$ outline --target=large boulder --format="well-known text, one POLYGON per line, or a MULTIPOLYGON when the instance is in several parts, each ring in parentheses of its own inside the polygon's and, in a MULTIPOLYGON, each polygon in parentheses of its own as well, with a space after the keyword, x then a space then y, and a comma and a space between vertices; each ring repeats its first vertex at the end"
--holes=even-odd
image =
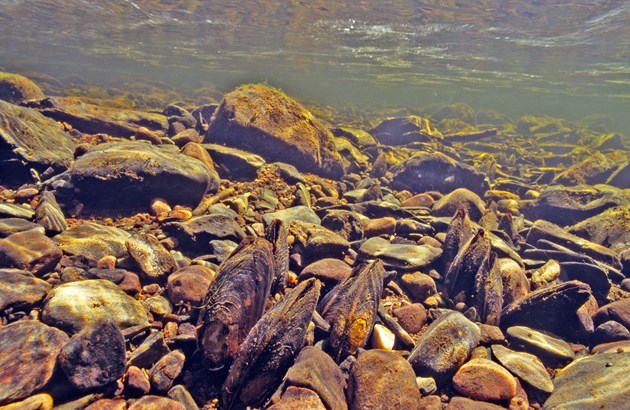
POLYGON ((392 168, 394 188, 407 189, 413 192, 422 192, 436 190, 445 193, 451 192, 457 188, 466 188, 480 196, 490 187, 486 175, 466 164, 461 163, 441 153, 429 153, 421 152, 392 168))
POLYGON ((10 182, 19 185, 23 183, 32 181, 30 167, 41 173, 49 167, 59 170, 67 168, 72 161, 75 146, 71 138, 52 120, 31 109, 20 107, 0 100, 0 173, 5 184, 10 182))
POLYGON ((166 117, 160 114, 133 110, 107 107, 86 103, 75 97, 48 97, 40 100, 33 100, 26 103, 27 106, 38 110, 46 116, 58 121, 68 123, 81 132, 93 134, 102 133, 120 137, 130 137, 136 134, 141 126, 152 131, 166 132, 168 128, 168 122, 166 117))
POLYGON ((18 103, 24 100, 35 99, 40 99, 46 97, 38 85, 29 79, 21 75, 12 73, 0 72, 0 99, 12 103, 18 103))
POLYGON ((226 94, 213 116, 206 137, 205 142, 222 144, 241 149, 260 155, 269 162, 280 161, 292 164, 302 171, 315 173, 325 177, 338 178, 343 174, 340 156, 334 146, 332 134, 322 125, 301 105, 277 90, 264 85, 255 84, 241 86, 226 94))
POLYGON ((218 178, 200 161, 180 153, 176 146, 168 145, 155 146, 144 142, 124 141, 98 145, 76 160, 74 166, 58 178, 69 181, 79 200, 88 208, 97 209, 112 209, 131 208, 148 209, 151 201, 156 198, 162 198, 168 203, 192 206, 196 206, 207 191, 218 189, 218 178))

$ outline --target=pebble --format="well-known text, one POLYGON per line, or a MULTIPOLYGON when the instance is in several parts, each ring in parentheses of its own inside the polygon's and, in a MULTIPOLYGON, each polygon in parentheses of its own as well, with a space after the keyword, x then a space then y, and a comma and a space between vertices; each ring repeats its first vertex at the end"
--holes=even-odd
POLYGON ((422 301, 431 296, 437 294, 437 288, 434 280, 429 276, 420 272, 406 273, 400 277, 400 283, 407 292, 413 301, 422 301))
POLYGON ((292 221, 299 221, 314 224, 321 224, 321 219, 311 208, 301 205, 274 212, 263 214, 263 221, 266 227, 274 220, 278 219, 282 220, 286 226, 289 226, 292 221))
POLYGON ((301 281, 314 277, 323 282, 325 292, 326 291, 331 289, 337 284, 349 277, 352 269, 348 264, 338 259, 332 258, 322 258, 308 265, 302 269, 298 278, 301 281))
POLYGON ((609 320, 599 325, 595 330, 592 340, 593 344, 599 344, 612 342, 626 340, 630 340, 630 331, 623 325, 613 320, 609 320))
POLYGON ((281 398, 274 404, 267 408, 269 410, 302 410, 306 409, 313 410, 327 410, 327 407, 323 403, 320 397, 313 391, 309 389, 295 386, 289 386, 284 392, 281 398))
POLYGON ((35 321, 26 320, 13 323, 6 326, 0 327, 0 381, 0 405, 24 399, 47 384, 51 378, 57 363, 57 359, 63 346, 69 341, 68 336, 60 330, 35 321))
POLYGON ((416 381, 414 371, 408 362, 396 353, 378 349, 371 349, 359 355, 351 370, 348 383, 348 399, 349 409, 388 408, 412 409, 416 407, 421 397, 416 381))
POLYGON ((431 195, 424 193, 420 193, 422 194, 417 194, 410 197, 402 201, 401 202, 401 206, 406 207, 431 207, 435 201, 431 195))
POLYGON ((628 329, 630 329, 630 298, 626 298, 608 304, 603 306, 597 311, 593 317, 594 323, 598 325, 610 320, 613 320, 623 325, 628 329))
POLYGON ((168 277, 166 288, 169 299, 173 305, 186 304, 197 307, 201 305, 205 297, 210 286, 214 281, 216 274, 212 269, 199 265, 190 265, 190 266, 180 269, 175 272, 168 277))
POLYGON ((93 322, 71 338, 69 342, 62 348, 59 357, 59 363, 66 376, 73 386, 82 391, 86 391, 105 386, 123 376, 126 364, 126 349, 124 337, 114 322, 109 318, 105 318, 99 321, 93 322))
POLYGON ((371 344, 372 348, 377 349, 381 349, 389 351, 393 350, 396 339, 394 333, 385 326, 378 323, 376 323, 373 328, 371 339, 371 344))
POLYGON ((469 398, 461 397, 453 397, 449 403, 445 406, 444 410, 505 410, 502 406, 486 402, 474 400, 469 398))
POLYGON ((540 357, 556 360, 566 361, 570 361, 575 358, 575 354, 570 344, 563 340, 524 326, 512 326, 507 329, 507 335, 510 342, 510 345, 534 354, 540 357))
POLYGON ((147 323, 147 313, 140 303, 128 295, 121 289, 110 281, 99 279, 61 284, 52 290, 44 302, 42 313, 42 321, 73 333, 79 332, 88 324, 110 316, 121 329, 147 323))
POLYGON ((80 255, 92 260, 97 261, 107 256, 113 256, 118 259, 127 256, 127 248, 125 243, 130 234, 122 229, 93 222, 86 221, 81 224, 71 228, 55 236, 53 239, 65 254, 74 255, 80 255))
POLYGON ((54 404, 53 397, 46 393, 39 393, 31 396, 21 401, 14 402, 3 406, 0 406, 0 410, 51 410, 54 404))
POLYGON ((84 410, 127 410, 127 404, 125 400, 121 399, 110 399, 104 398, 98 400, 91 404, 87 406, 84 410))
POLYGON ((139 276, 132 272, 127 271, 123 279, 118 285, 124 292, 132 296, 137 294, 141 292, 142 288, 139 276))
POLYGON ((0 240, 0 267, 12 267, 31 271, 35 275, 40 276, 53 270, 55 266, 61 259, 63 255, 60 248, 50 239, 38 230, 37 229, 15 233, 0 240))
POLYGON ((419 303, 415 303, 397 308, 392 311, 393 316, 396 318, 403 329, 409 333, 414 334, 419 332, 425 325, 427 318, 427 312, 423 305, 419 303))
POLYGON ((156 392, 165 393, 173 386, 174 381, 180 374, 183 368, 186 357, 181 350, 174 350, 161 358, 151 369, 149 372, 149 377, 151 385, 156 392))
POLYGON ((124 392, 125 396, 131 398, 140 397, 149 393, 151 386, 148 378, 145 372, 136 366, 129 366, 125 374, 124 379, 124 392))
POLYGON ((486 210, 484 202, 477 194, 465 188, 458 188, 445 195, 434 203, 432 207, 432 215, 439 216, 450 217, 454 215, 457 209, 462 209, 467 212, 471 220, 475 221, 479 221, 486 210))
POLYGON ((393 244, 385 239, 378 237, 373 237, 364 242, 359 249, 358 253, 360 259, 367 259, 380 258, 383 262, 386 268, 410 270, 417 270, 427 267, 441 256, 443 250, 427 245, 419 245, 393 244))
POLYGON ((363 221, 364 237, 369 238, 384 235, 393 235, 396 231, 396 219, 389 217, 384 217, 382 218, 370 219, 363 221))
POLYGON ((128 366, 136 366, 140 368, 149 369, 162 357, 170 352, 166 345, 163 333, 161 331, 157 331, 150 334, 130 355, 128 361, 128 366))
POLYGON ((153 281, 163 282, 169 274, 176 269, 176 263, 171 255, 155 236, 144 234, 134 234, 127 239, 125 243, 129 254, 135 262, 144 278, 153 281))
POLYGON ((492 353, 501 364, 521 380, 533 387, 545 393, 551 393, 554 388, 551 378, 542 362, 535 356, 528 353, 515 351, 500 345, 492 345, 492 353))
POLYGON ((475 400, 486 401, 504 401, 512 399, 516 394, 517 387, 515 378, 503 367, 490 360, 481 358, 475 358, 460 367, 453 377, 453 386, 457 392, 470 398, 475 400))
POLYGON ((146 395, 139 399, 134 402, 129 406, 128 410, 186 410, 184 405, 176 401, 169 398, 151 395, 146 395))
POLYGON ((45 233, 45 229, 40 225, 36 223, 32 222, 19 218, 2 218, 0 221, 0 238, 5 238, 11 234, 36 229, 43 234, 45 233))
POLYGON ((433 377, 439 385, 443 384, 468 358, 473 350, 480 342, 481 333, 478 326, 460 313, 452 311, 444 314, 432 323, 420 338, 411 352, 408 360, 412 365, 418 376, 424 376, 433 377))
POLYGON ((0 269, 0 311, 10 308, 17 310, 21 309, 27 311, 45 297, 51 289, 51 285, 45 281, 34 277, 30 272, 12 269, 0 269))

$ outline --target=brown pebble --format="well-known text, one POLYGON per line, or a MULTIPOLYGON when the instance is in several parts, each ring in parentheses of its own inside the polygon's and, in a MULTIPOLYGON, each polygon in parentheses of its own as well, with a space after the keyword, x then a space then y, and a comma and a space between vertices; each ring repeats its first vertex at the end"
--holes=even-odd
POLYGON ((29 187, 29 188, 20 189, 15 193, 14 198, 17 202, 22 202, 29 201, 32 199, 39 193, 37 189, 29 187))
POLYGON ((142 291, 140 280, 138 275, 132 272, 127 272, 122 281, 118 285, 124 292, 130 295, 134 295, 142 291))
POLYGON ((100 259, 97 263, 97 268, 102 269, 115 269, 116 265, 116 257, 112 255, 107 255, 100 259))
POLYGON ((152 214, 156 216, 159 216, 168 214, 172 210, 168 203, 164 200, 160 198, 156 198, 154 199, 153 199, 150 206, 152 214))
POLYGON ((491 403, 480 401, 478 401, 463 397, 453 397, 449 403, 445 408, 445 410, 504 410, 504 407, 491 403))
POLYGON ((426 322, 427 318, 427 312, 423 305, 419 303, 413 303, 413 304, 400 307, 392 311, 393 316, 396 318, 403 329, 412 334, 419 333, 426 322))
POLYGON ((123 410, 127 409, 126 401, 123 399, 109 399, 105 398, 96 401, 83 409, 86 410, 123 410))
POLYGON ((135 134, 134 136, 136 140, 145 140, 150 142, 155 145, 159 145, 162 142, 159 136, 154 132, 145 127, 142 126, 137 129, 135 134))
POLYGON ((402 206, 410 207, 421 206, 426 207, 430 207, 435 202, 434 198, 430 195, 425 193, 421 193, 404 200, 401 203, 402 206))
POLYGON ((475 400, 488 401, 493 401, 510 400, 517 394, 517 386, 516 381, 509 371, 500 365, 490 360, 481 358, 475 358, 466 363, 457 371, 452 380, 455 390, 461 394, 475 400))
POLYGON ((146 285, 142 288, 143 293, 150 295, 154 295, 155 294, 159 291, 160 287, 157 283, 154 283, 146 285))
POLYGON ((425 397, 424 397, 419 401, 417 409, 420 410, 442 410, 442 402, 440 397, 436 395, 430 395, 425 397))
POLYGON ((418 245, 427 245, 432 246, 436 248, 442 248, 442 243, 438 240, 430 236, 423 236, 417 241, 418 245))
POLYGON ((139 368, 135 366, 130 366, 127 371, 124 377, 124 395, 127 397, 137 397, 142 396, 146 394, 150 391, 151 386, 147 375, 139 368))
POLYGON ((437 288, 434 279, 427 275, 420 272, 414 272, 412 273, 405 274, 400 278, 400 283, 414 301, 422 301, 437 293, 437 288))
POLYGON ((170 321, 165 324, 163 332, 164 334, 164 338, 167 339, 171 339, 177 336, 178 331, 178 327, 177 323, 170 321))
POLYGON ((383 235, 393 235, 396 230, 396 219, 389 217, 382 217, 384 218, 379 218, 367 220, 363 222, 364 230, 364 236, 367 238, 383 235))

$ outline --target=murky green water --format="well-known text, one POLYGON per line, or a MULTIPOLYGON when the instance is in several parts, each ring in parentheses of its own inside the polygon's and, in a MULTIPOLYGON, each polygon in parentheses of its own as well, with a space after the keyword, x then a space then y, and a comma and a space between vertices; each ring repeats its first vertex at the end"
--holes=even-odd
POLYGON ((80 77, 89 83, 106 85, 134 79, 165 82, 184 93, 210 81, 222 92, 242 82, 266 81, 285 90, 290 95, 323 104, 350 103, 371 106, 394 104, 415 107, 459 101, 467 102, 478 108, 494 108, 516 118, 525 113, 546 114, 574 119, 593 113, 608 115, 614 129, 630 132, 630 2, 626 0, 547 0, 407 1, 357 0, 345 2, 293 0, 289 1, 113 0, 102 2, 82 0, 0 0, 0 70, 45 73, 61 80, 80 77))

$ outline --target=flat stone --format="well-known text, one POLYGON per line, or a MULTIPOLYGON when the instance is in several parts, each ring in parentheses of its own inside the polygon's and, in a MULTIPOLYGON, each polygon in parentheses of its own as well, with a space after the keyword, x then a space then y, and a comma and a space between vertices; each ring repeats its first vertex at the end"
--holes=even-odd
POLYGON ((98 400, 84 408, 84 410, 127 410, 127 405, 125 399, 110 399, 104 398, 98 400))
POLYGON ((378 349, 371 349, 359 355, 350 372, 347 395, 348 399, 349 409, 403 408, 408 409, 415 408, 421 397, 415 379, 415 375, 411 366, 406 360, 396 353, 378 349))
POLYGON ((213 116, 205 140, 206 141, 242 149, 259 155, 271 162, 280 161, 290 163, 302 171, 310 172, 334 179, 340 178, 343 173, 341 158, 334 145, 332 134, 323 126, 301 105, 277 90, 261 84, 250 84, 241 86, 226 94, 213 116))
POLYGON ((327 409, 336 409, 343 410, 347 409, 346 399, 344 391, 346 384, 343 374, 337 365, 329 355, 320 349, 312 346, 306 346, 299 353, 293 366, 289 368, 280 387, 271 399, 274 403, 278 402, 279 395, 284 396, 291 386, 303 387, 315 392, 327 409))
POLYGON ((199 265, 190 265, 179 270, 169 275, 166 288, 168 293, 169 299, 174 305, 183 304, 189 304, 190 306, 197 307, 201 305, 205 297, 210 286, 213 282, 216 276, 216 272, 207 267, 199 265))
POLYGON ((43 227, 37 223, 31 222, 21 218, 5 218, 0 220, 0 238, 5 238, 15 233, 27 231, 35 229, 40 231, 42 234, 46 232, 43 227))
POLYGON ((171 222, 163 225, 163 229, 165 233, 176 238, 184 249, 193 252, 200 252, 207 251, 209 242, 216 239, 224 239, 231 240, 238 243, 246 237, 245 233, 233 217, 219 214, 211 214, 209 215, 197 216, 183 222, 171 222))
POLYGON ((173 387, 168 391, 168 397, 181 403, 185 406, 186 410, 199 410, 199 408, 188 390, 182 385, 177 385, 173 387))
POLYGON ((535 354, 536 356, 555 360, 571 361, 576 357, 570 344, 563 340, 524 326, 512 326, 507 329, 507 333, 510 343, 510 345, 529 352, 535 354))
POLYGON ((599 325, 595 330, 593 337, 593 344, 598 344, 607 343, 626 340, 630 340, 630 331, 624 326, 618 322, 613 320, 609 320, 599 325))
POLYGON ((158 360, 169 352, 168 348, 165 341, 163 332, 159 331, 150 334, 131 354, 128 361, 129 366, 136 366, 140 368, 150 369, 158 360))
POLYGON ((408 293, 412 300, 418 302, 422 302, 428 297, 437 294, 437 288, 434 280, 430 276, 420 272, 414 272, 410 273, 404 274, 400 277, 400 283, 408 293))
POLYGON ((474 358, 459 368, 459 369, 453 377, 453 386, 457 392, 475 400, 486 401, 502 401, 509 400, 515 396, 517 391, 517 385, 516 381, 509 371, 492 361, 487 359, 479 358, 474 358))
POLYGON ((59 356, 59 363, 70 383, 79 390, 84 391, 106 386, 124 375, 126 363, 125 340, 120 330, 110 318, 106 318, 92 323, 73 336, 67 344, 63 347, 59 356))
POLYGON ((186 357, 181 350, 174 350, 163 357, 150 369, 149 376, 151 385, 156 392, 166 393, 173 385, 174 381, 180 374, 183 368, 186 357))
POLYGON ((71 169, 59 176, 60 180, 69 182, 74 188, 72 194, 90 210, 128 209, 144 211, 150 209, 151 200, 162 197, 168 203, 195 207, 212 185, 218 188, 218 182, 214 181, 210 171, 201 161, 180 153, 175 145, 153 145, 139 141, 125 141, 100 144, 92 148, 86 153, 76 159, 71 169))
POLYGON ((549 410, 554 409, 573 409, 577 408, 586 410, 593 409, 617 409, 626 408, 630 394, 630 384, 627 379, 627 375, 630 370, 630 352, 622 353, 604 353, 576 360, 558 372, 554 380, 555 390, 544 404, 543 409, 549 410))
POLYGON ((0 311, 10 308, 17 310, 29 311, 31 307, 40 302, 47 295, 51 288, 51 285, 45 281, 34 277, 30 272, 11 269, 0 269, 0 311))
POLYGON ((413 303, 413 304, 402 306, 393 310, 392 315, 396 318, 403 329, 409 333, 414 334, 419 332, 425 325, 427 318, 427 311, 421 303, 413 303))
POLYGON ((166 248, 161 244, 155 236, 141 233, 135 233, 128 238, 125 242, 130 256, 132 257, 144 278, 152 281, 163 282, 168 276, 172 272, 177 268, 176 264, 173 258, 166 248))
POLYGON ((155 295, 147 298, 141 302, 145 307, 148 311, 154 315, 161 316, 172 313, 173 311, 173 306, 168 299, 160 295, 155 295))
POLYGON ((337 284, 349 277, 352 269, 349 265, 341 260, 333 258, 322 258, 308 265, 303 269, 298 277, 300 281, 314 277, 322 282, 326 290, 330 290, 337 284))
POLYGON ((335 232, 348 241, 354 241, 362 239, 364 236, 364 228, 359 215, 353 212, 345 210, 331 210, 321 219, 321 225, 335 232))
POLYGON ((176 401, 169 398, 151 395, 147 395, 139 399, 129 406, 128 410, 186 410, 184 405, 176 401))
POLYGON ((481 333, 477 325, 458 312, 452 311, 441 316, 430 325, 420 338, 411 352, 408 360, 412 365, 418 376, 434 377, 439 385, 447 380, 468 358, 475 347, 479 344, 481 333))
POLYGON ((382 218, 368 219, 363 222, 363 228, 365 237, 369 238, 382 235, 393 235, 396 231, 396 219, 391 217, 384 217, 382 218))
POLYGON ((0 201, 0 215, 4 218, 8 217, 13 218, 32 219, 36 213, 32 208, 22 205, 13 204, 0 201))
POLYGON ((521 380, 533 387, 545 393, 551 393, 554 388, 553 383, 543 364, 538 357, 528 353, 515 351, 500 345, 492 345, 492 352, 495 358, 507 369, 521 380))
POLYGON ((147 376, 141 369, 136 366, 129 366, 125 374, 124 381, 124 391, 125 397, 140 397, 148 394, 151 388, 151 385, 147 376))
POLYGON ((46 325, 36 321, 24 320, 0 327, 0 386, 0 405, 24 399, 47 384, 52 376, 57 362, 57 358, 62 348, 69 340, 68 336, 60 330, 46 325))
POLYGON ((63 284, 58 286, 51 291, 44 302, 42 313, 42 321, 73 333, 79 332, 90 323, 109 317, 122 329, 146 323, 147 319, 147 314, 141 303, 132 298, 110 281, 100 279, 98 280, 88 280, 63 284))
POLYGON ((265 226, 268 226, 273 220, 278 219, 282 220, 287 227, 293 221, 300 221, 315 224, 321 224, 321 220, 313 210, 306 206, 300 205, 283 210, 264 214, 263 219, 265 226))
POLYGON ((252 180, 256 178, 258 171, 267 163, 262 157, 240 149, 229 147, 218 144, 202 144, 202 147, 207 150, 217 165, 217 167, 222 176, 232 179, 239 180, 252 180))
POLYGON ((53 270, 63 256, 60 248, 50 239, 38 230, 29 230, 31 231, 18 232, 0 240, 0 267, 14 267, 19 269, 28 270, 36 275, 42 275, 53 270))
POLYGON ((66 169, 73 159, 75 145, 69 135, 63 131, 56 122, 42 115, 35 110, 14 105, 0 100, 0 142, 8 148, 0 161, 0 172, 4 175, 12 175, 12 183, 18 185, 25 182, 32 182, 32 177, 28 169, 33 168, 41 173, 51 166, 58 171, 66 169), (26 162, 25 166, 22 161, 26 162))
POLYGON ((165 132, 169 129, 166 117, 160 114, 127 109, 105 107, 87 103, 75 97, 48 97, 37 101, 29 101, 26 105, 39 111, 44 115, 60 122, 67 122, 81 132, 91 134, 105 133, 112 136, 129 137, 135 135, 140 127, 144 127, 152 131, 160 131, 165 132))
POLYGON ((614 249, 620 250, 630 245, 630 210, 630 204, 625 204, 617 207, 611 208, 599 214, 579 222, 567 229, 569 233, 585 238, 592 242, 614 249))
POLYGON ((393 244, 385 239, 378 237, 374 237, 365 241, 358 250, 359 258, 363 260, 378 258, 382 260, 386 268, 409 270, 416 270, 421 269, 431 264, 441 256, 443 250, 427 245, 393 244))
POLYGON ((126 241, 129 237, 130 233, 118 228, 103 225, 93 222, 84 221, 84 222, 57 235, 53 239, 66 255, 80 255, 95 261, 101 260, 104 257, 111 255, 117 258, 122 258, 127 256, 127 250, 126 241))

